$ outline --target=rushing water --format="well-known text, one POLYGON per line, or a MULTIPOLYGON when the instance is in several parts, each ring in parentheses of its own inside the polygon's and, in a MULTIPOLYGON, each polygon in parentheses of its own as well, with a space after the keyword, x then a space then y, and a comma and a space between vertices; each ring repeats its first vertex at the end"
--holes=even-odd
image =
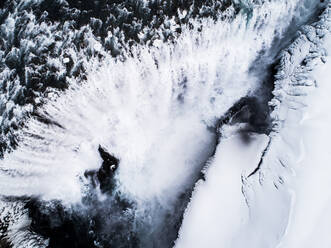
MULTIPOLYGON (((32 218, 32 230, 48 240, 50 247, 171 247, 176 239, 185 209, 196 181, 202 177, 201 172, 214 152, 219 141, 216 129, 220 119, 241 99, 259 99, 252 111, 259 109, 267 110, 266 103, 271 100, 272 70, 280 51, 291 42, 298 28, 318 15, 323 4, 318 1, 295 0, 271 1, 234 1, 236 7, 227 7, 223 18, 201 17, 191 17, 189 24, 180 24, 181 31, 168 41, 156 38, 152 45, 134 44, 119 57, 115 58, 104 49, 103 43, 91 38, 87 49, 94 49, 85 63, 86 75, 82 78, 73 76, 66 78, 68 85, 66 90, 49 91, 41 103, 29 115, 29 108, 16 108, 12 113, 25 122, 13 132, 15 139, 14 149, 6 151, 0 163, 0 195, 27 202, 28 215, 32 218)), ((178 19, 173 18, 166 21, 174 33, 178 27, 178 19)), ((188 12, 184 10, 177 13, 184 19, 188 12)), ((70 62, 63 57, 64 64, 70 62)), ((271 121, 265 116, 264 122, 271 121)))

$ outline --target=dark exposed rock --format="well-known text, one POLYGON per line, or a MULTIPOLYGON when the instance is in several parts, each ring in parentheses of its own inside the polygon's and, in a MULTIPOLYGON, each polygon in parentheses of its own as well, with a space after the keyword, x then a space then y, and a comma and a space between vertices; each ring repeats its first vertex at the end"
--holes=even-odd
POLYGON ((95 171, 87 171, 84 176, 91 179, 90 190, 82 200, 81 204, 68 206, 59 201, 53 201, 47 202, 36 199, 38 198, 30 199, 26 204, 31 220, 31 230, 45 238, 49 239, 49 247, 52 248, 77 248, 110 247, 129 247, 127 248, 139 247, 137 235, 134 231, 134 216, 132 211, 135 207, 134 203, 125 199, 119 192, 114 191, 115 181, 114 174, 118 166, 119 160, 107 152, 101 145, 98 150, 103 160, 103 162, 99 170, 95 171), (103 200, 98 199, 96 187, 100 187, 101 192, 107 194, 107 197, 103 200))
POLYGON ((11 248, 11 246, 7 240, 5 239, 0 239, 0 248, 11 248))
POLYGON ((95 170, 86 171, 84 174, 85 177, 90 179, 93 186, 94 187, 99 186, 102 193, 106 193, 110 194, 114 191, 115 185, 114 176, 119 164, 119 160, 115 157, 111 155, 101 146, 99 146, 98 151, 100 155, 103 160, 102 164, 99 170, 95 171, 95 170))

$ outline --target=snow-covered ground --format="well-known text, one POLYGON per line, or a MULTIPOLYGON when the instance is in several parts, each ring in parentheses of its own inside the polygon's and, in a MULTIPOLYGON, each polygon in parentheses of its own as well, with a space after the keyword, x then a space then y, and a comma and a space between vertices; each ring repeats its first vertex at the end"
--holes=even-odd
POLYGON ((218 145, 216 153, 214 157, 210 162, 205 182, 201 181, 198 183, 193 194, 192 199, 184 216, 184 221, 175 247, 234 247, 233 242, 240 228, 249 218, 249 210, 242 193, 242 175, 255 169, 254 167, 259 161, 262 153, 268 143, 268 137, 265 135, 253 135, 248 142, 243 140, 240 134, 235 134, 230 137, 226 138, 218 145))
MULTIPOLYGON (((268 147, 268 138, 264 135, 251 134, 250 138, 244 144, 239 132, 235 132, 220 140, 217 151, 206 172, 206 182, 200 181, 197 185, 185 215, 176 245, 177 248, 194 247, 247 247, 256 248, 275 247, 279 248, 310 247, 326 248, 331 246, 331 237, 329 233, 331 225, 331 197, 330 188, 331 156, 329 144, 331 138, 330 129, 331 116, 330 107, 331 77, 330 79, 331 64, 330 57, 323 57, 331 52, 330 19, 330 9, 322 15, 322 21, 313 27, 304 27, 305 35, 298 38, 288 50, 292 52, 285 67, 281 66, 278 84, 274 92, 276 98, 281 97, 281 101, 274 111, 275 121, 275 131, 271 133, 271 140, 268 147), (250 175, 258 165, 260 166, 254 175, 250 175), (305 59, 307 67, 301 66, 305 59), (266 154, 261 155, 267 146, 266 154), (320 39, 315 34, 322 34, 320 39), (263 156, 262 164, 258 164, 263 156)), ((286 51, 282 58, 287 61, 286 51)))
MULTIPOLYGON (((180 227, 176 248, 222 247, 226 248, 311 247, 316 244, 320 247, 328 247, 330 239, 327 234, 330 217, 328 213, 328 160, 328 124, 331 120, 327 110, 331 103, 328 96, 328 75, 331 68, 325 48, 331 53, 329 9, 320 17, 315 16, 324 3, 306 0, 233 1, 242 8, 238 12, 231 4, 222 18, 192 18, 189 25, 179 26, 175 17, 165 21, 164 25, 182 30, 169 41, 153 37, 153 43, 148 46, 140 41, 122 59, 115 59, 104 51, 100 54, 94 51, 104 48, 94 39, 84 41, 88 47, 76 54, 74 46, 69 56, 55 59, 63 74, 75 55, 83 56, 86 51, 91 57, 84 58, 84 67, 91 66, 80 79, 73 73, 66 75, 67 90, 36 94, 43 100, 35 116, 23 117, 32 111, 30 107, 22 112, 11 100, 12 95, 4 90, 2 98, 6 105, 2 120, 10 128, 16 117, 26 121, 20 129, 14 132, 18 144, 0 160, 0 195, 5 196, 0 221, 6 219, 8 226, 6 237, 17 247, 42 247, 55 240, 39 236, 30 227, 32 221, 24 203, 32 197, 46 202, 43 210, 47 220, 60 203, 78 216, 74 221, 88 220, 87 236, 91 235, 93 247, 105 247, 109 245, 122 247, 126 233, 138 238, 140 247, 169 247, 174 240, 180 227), (253 97, 267 99, 272 110, 270 117, 272 125, 268 131, 256 133, 248 123, 228 122, 215 131, 219 122, 240 99, 253 97), (97 180, 85 175, 96 173, 104 161, 98 150, 100 145, 121 162, 114 176, 115 191, 102 194, 97 180), (195 184, 193 195, 186 209, 187 198, 195 184), (273 63, 279 63, 274 76, 271 68, 273 63), (202 169, 206 178, 195 183, 201 176, 202 169), (303 27, 296 33, 304 23, 312 24, 303 27), (183 223, 180 218, 185 209, 183 223), (269 87, 275 85, 273 93, 269 87)), ((30 23, 35 23, 32 34, 37 33, 40 27, 33 14, 29 13, 30 23)), ((14 28, 15 15, 9 15, 6 32, 14 28)), ((49 31, 47 25, 42 25, 48 38, 59 25, 55 23, 49 31)), ((6 67, 3 78, 10 80, 10 69, 6 67)), ((22 88, 17 78, 14 92, 22 88)), ((55 222, 60 226, 63 220, 60 216, 55 222)), ((184 11, 179 18, 186 18, 184 11)), ((60 47, 61 41, 54 37, 60 47)), ((45 224, 47 232, 52 229, 45 224)))
MULTIPOLYGON (((330 95, 331 89, 331 80, 330 76, 331 66, 331 61, 329 57, 327 63, 318 67, 313 73, 316 79, 317 87, 306 97, 307 105, 303 112, 303 115, 300 121, 290 126, 288 131, 295 133, 298 138, 297 146, 301 148, 302 155, 295 166, 295 173, 289 184, 289 188, 293 193, 291 213, 285 234, 280 243, 279 247, 301 247, 303 248, 316 247, 324 248, 331 247, 331 239, 329 231, 331 228, 331 182, 330 178, 331 172, 331 156, 329 143, 331 139, 330 127, 331 119, 331 111, 330 113, 331 101, 330 95)), ((331 38, 329 33, 325 45, 329 54, 331 53, 331 38)))

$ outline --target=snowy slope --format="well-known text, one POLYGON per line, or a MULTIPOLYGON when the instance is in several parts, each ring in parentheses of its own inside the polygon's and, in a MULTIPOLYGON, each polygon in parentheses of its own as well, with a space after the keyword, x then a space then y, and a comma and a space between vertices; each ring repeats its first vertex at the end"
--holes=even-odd
POLYGON ((302 28, 298 38, 282 53, 275 82, 274 97, 270 104, 275 108, 272 114, 274 126, 269 138, 264 135, 251 134, 244 143, 238 127, 226 137, 221 138, 214 157, 211 161, 206 174, 206 182, 198 182, 185 216, 175 247, 201 247, 206 244, 210 247, 329 247, 331 240, 328 234, 330 217, 329 168, 330 155, 327 144, 330 139, 328 127, 330 122, 329 116, 330 100, 329 94, 330 84, 329 72, 331 68, 327 55, 331 52, 330 35, 330 25, 331 3, 320 17, 320 21, 302 28))
MULTIPOLYGON (((187 3, 180 1, 137 1, 82 3, 78 1, 31 1, 24 2, 16 1, 7 4, 1 15, 1 36, 0 67, 1 126, 3 158, 0 162, 0 193, 2 197, 0 221, 1 238, 7 238, 13 247, 208 247, 298 247, 309 236, 308 229, 300 229, 300 215, 306 215, 304 187, 300 185, 311 179, 310 168, 296 179, 301 167, 319 160, 319 149, 315 151, 315 144, 325 138, 321 129, 321 138, 302 135, 314 110, 328 101, 320 96, 326 90, 318 82, 324 83, 322 69, 317 69, 327 58, 325 38, 329 32, 329 3, 304 0, 244 1, 214 1, 187 3), (303 240, 294 238, 297 229, 303 240), (306 149, 314 151, 307 156, 306 149)), ((328 205, 323 197, 317 199, 316 210, 328 205)), ((311 215, 310 223, 317 223, 318 215, 311 215)), ((327 178, 319 184, 327 183, 327 178)))

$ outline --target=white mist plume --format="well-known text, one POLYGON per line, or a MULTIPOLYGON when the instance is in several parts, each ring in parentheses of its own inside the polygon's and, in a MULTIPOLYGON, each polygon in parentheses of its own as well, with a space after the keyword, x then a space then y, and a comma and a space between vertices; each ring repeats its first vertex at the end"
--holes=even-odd
POLYGON ((99 168, 101 161, 96 150, 100 143, 121 160, 118 178, 125 190, 139 199, 157 196, 169 191, 177 190, 200 168, 210 151, 214 136, 205 127, 213 124, 235 101, 248 94, 258 85, 258 79, 249 74, 248 70, 261 49, 268 49, 277 30, 279 36, 289 23, 297 1, 278 1, 254 7, 249 22, 244 15, 238 15, 233 22, 221 21, 214 23, 210 20, 195 23, 196 28, 192 30, 186 29, 174 45, 162 44, 155 48, 137 48, 133 56, 122 62, 109 59, 105 65, 96 72, 89 75, 87 83, 81 86, 73 84, 69 90, 53 100, 49 101, 41 111, 62 126, 44 124, 36 119, 29 120, 20 134, 21 141, 18 148, 5 156, 1 163, 0 186, 2 195, 39 195, 45 199, 61 199, 69 201, 76 201, 80 199, 81 184, 79 177, 85 170, 99 168), (203 28, 201 32, 197 30, 200 24, 203 28))

